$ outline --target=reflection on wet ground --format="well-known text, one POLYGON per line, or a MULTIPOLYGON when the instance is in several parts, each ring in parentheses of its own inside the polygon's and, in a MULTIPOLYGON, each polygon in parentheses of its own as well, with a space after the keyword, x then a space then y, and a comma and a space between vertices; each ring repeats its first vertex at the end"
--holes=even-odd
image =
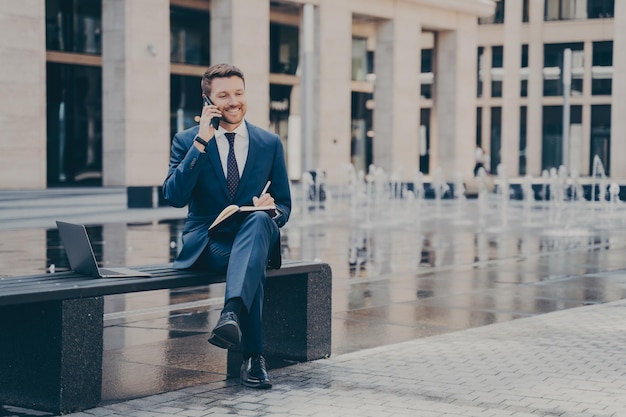
MULTIPOLYGON (((584 214, 585 222, 576 220, 577 213, 570 212, 563 223, 552 222, 542 208, 535 207, 531 217, 512 201, 505 218, 497 206, 485 212, 479 201, 421 201, 420 205, 389 207, 390 213, 371 222, 373 213, 354 211, 340 201, 322 211, 296 213, 283 231, 282 250, 286 259, 318 259, 330 264, 333 271, 333 314, 332 351, 333 355, 590 304, 626 299, 626 275, 602 273, 626 268, 626 222, 623 217, 611 218, 598 211, 584 214), (597 216, 595 222, 589 223, 590 215, 597 216)), ((105 321, 103 398, 105 402, 117 401, 202 383, 223 380, 226 376, 226 353, 206 343, 207 334, 217 321, 223 299, 223 283, 205 287, 110 296, 105 298, 105 321)), ((180 246, 181 219, 170 219, 143 223, 88 225, 88 231, 101 266, 138 265, 171 262, 180 246)), ((0 277, 68 270, 67 261, 56 230, 0 230, 0 277)))

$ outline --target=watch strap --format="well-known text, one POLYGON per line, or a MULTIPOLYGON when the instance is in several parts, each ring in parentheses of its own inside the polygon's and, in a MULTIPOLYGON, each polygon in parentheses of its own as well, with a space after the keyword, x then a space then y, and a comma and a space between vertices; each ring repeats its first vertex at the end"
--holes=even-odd
POLYGON ((200 137, 196 135, 194 139, 194 141, 195 141, 201 144, 206 148, 208 146, 208 142, 203 139, 200 137))

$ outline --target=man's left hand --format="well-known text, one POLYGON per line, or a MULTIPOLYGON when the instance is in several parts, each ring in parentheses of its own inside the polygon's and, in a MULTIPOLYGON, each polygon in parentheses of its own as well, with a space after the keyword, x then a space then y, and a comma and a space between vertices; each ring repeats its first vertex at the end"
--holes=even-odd
POLYGON ((275 205, 275 201, 273 197, 268 193, 266 193, 259 197, 254 196, 252 200, 254 206, 271 206, 275 205))

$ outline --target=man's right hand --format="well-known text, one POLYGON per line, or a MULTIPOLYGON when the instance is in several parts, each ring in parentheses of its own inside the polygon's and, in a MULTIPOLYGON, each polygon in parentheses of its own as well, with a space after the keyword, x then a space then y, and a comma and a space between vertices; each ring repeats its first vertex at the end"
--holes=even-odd
MULTIPOLYGON (((202 109, 202 113, 200 119, 199 127, 198 136, 207 142, 211 141, 214 138, 215 130, 210 122, 213 117, 221 117, 222 115, 218 108, 214 105, 205 104, 202 109)), ((204 146, 198 142, 194 142, 194 144, 199 150, 204 151, 204 146)))

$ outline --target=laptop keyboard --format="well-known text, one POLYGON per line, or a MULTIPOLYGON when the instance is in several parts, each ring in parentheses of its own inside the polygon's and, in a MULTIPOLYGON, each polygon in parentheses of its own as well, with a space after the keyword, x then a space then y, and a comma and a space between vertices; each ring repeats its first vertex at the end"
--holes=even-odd
POLYGON ((120 273, 119 271, 102 268, 99 268, 99 271, 100 275, 120 275, 120 273))

